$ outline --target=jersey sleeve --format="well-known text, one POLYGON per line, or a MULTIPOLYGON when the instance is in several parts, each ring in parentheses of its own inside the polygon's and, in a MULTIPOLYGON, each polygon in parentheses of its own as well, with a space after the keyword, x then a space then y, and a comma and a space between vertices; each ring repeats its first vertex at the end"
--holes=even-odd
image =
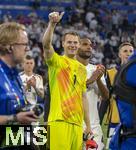
POLYGON ((37 81, 36 88, 41 89, 43 89, 43 80, 42 76, 38 76, 37 81))
POLYGON ((101 79, 102 83, 107 86, 106 83, 104 75, 101 77, 101 79))
POLYGON ((46 61, 46 62, 49 68, 50 67, 63 67, 67 66, 67 65, 63 58, 61 58, 63 57, 59 55, 55 52, 54 52, 51 58, 47 60, 46 61))
POLYGON ((87 76, 87 72, 85 68, 84 70, 84 74, 83 87, 83 92, 86 92, 87 87, 86 86, 87 76))

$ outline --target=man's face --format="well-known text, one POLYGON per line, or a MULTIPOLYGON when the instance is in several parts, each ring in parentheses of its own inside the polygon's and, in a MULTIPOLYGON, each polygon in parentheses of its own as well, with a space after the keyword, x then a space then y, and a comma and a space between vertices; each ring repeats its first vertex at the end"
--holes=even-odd
POLYGON ((35 64, 34 59, 24 59, 24 61, 23 65, 24 71, 29 72, 33 72, 33 71, 35 64))
POLYGON ((86 59, 90 58, 92 54, 92 43, 89 39, 85 38, 87 39, 81 39, 81 40, 80 44, 81 42, 80 47, 78 51, 78 54, 81 58, 86 59))
POLYGON ((131 56, 134 52, 134 48, 132 46, 126 45, 122 47, 119 51, 119 57, 121 60, 121 64, 123 64, 127 62, 129 56, 131 56))
POLYGON ((73 35, 69 34, 68 33, 65 37, 65 39, 62 43, 62 47, 63 45, 65 55, 71 58, 73 58, 75 56, 80 45, 80 44, 78 36, 73 35))
POLYGON ((20 33, 20 38, 15 42, 14 43, 12 46, 13 51, 12 49, 14 63, 19 64, 17 63, 22 63, 24 59, 26 51, 28 50, 28 40, 27 33, 24 31, 20 30, 19 35, 20 33))

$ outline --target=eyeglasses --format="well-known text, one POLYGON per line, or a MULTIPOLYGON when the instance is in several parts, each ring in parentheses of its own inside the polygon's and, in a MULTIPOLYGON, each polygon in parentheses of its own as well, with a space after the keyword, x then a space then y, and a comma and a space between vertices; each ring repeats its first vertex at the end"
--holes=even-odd
POLYGON ((29 44, 27 43, 14 43, 11 45, 20 45, 29 46, 29 44))
POLYGON ((25 46, 25 50, 26 49, 29 47, 29 43, 14 43, 11 45, 20 45, 25 46))

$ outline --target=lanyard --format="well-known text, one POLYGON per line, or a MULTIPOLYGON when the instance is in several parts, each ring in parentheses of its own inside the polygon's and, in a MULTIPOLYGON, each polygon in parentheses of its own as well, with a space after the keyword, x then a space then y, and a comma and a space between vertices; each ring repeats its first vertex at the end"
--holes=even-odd
MULTIPOLYGON (((17 101, 18 104, 21 105, 19 97, 15 91, 15 89, 13 88, 13 85, 10 83, 10 80, 8 78, 3 68, 1 67, 1 65, 0 66, 1 73, 2 72, 12 92, 12 91, 17 101)), ((22 94, 25 104, 27 104, 25 96, 24 96, 25 94, 24 95, 23 88, 20 86, 20 89, 19 89, 22 94)), ((17 79, 18 80, 18 79, 17 79)), ((18 81, 17 81, 18 82, 18 81)))

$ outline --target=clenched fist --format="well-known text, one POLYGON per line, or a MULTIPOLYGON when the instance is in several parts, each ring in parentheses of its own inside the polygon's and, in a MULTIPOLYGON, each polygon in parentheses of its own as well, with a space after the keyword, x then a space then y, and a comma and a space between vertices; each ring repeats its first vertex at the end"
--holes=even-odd
POLYGON ((64 12, 58 13, 60 12, 53 12, 49 14, 49 21, 54 24, 58 23, 58 21, 59 23, 62 18, 64 14, 64 12))
POLYGON ((92 76, 88 79, 86 83, 87 85, 87 86, 92 83, 100 79, 105 72, 105 67, 103 65, 99 64, 98 66, 97 64, 97 67, 95 71, 93 72, 92 76))
POLYGON ((36 86, 36 80, 34 76, 32 78, 27 81, 27 88, 28 90, 31 86, 35 88, 36 86))

